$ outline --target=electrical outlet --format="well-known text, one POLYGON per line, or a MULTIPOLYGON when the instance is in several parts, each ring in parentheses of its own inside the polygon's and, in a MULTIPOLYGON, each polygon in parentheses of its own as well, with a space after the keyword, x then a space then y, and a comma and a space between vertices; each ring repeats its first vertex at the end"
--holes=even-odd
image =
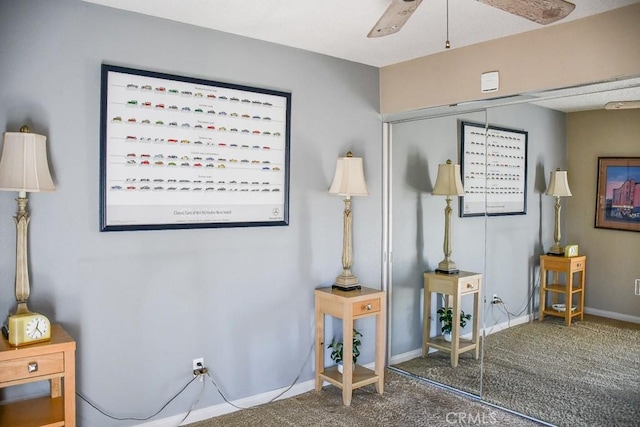
POLYGON ((193 359, 192 366, 193 371, 200 370, 204 368, 204 358, 202 357, 200 358, 193 359))
POLYGON ((640 296, 640 277, 639 279, 635 279, 635 295, 640 296))
POLYGON ((497 304, 502 302, 501 298, 497 295, 499 294, 493 294, 491 302, 493 304, 497 304))

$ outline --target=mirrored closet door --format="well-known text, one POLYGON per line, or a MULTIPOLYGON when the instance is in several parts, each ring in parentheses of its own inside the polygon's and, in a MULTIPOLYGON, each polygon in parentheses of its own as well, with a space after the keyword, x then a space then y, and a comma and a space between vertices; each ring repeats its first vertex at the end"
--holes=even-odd
MULTIPOLYGON (((448 114, 399 122, 392 124, 389 141, 389 171, 391 196, 389 230, 390 252, 392 256, 390 266, 390 365, 418 377, 425 378, 479 396, 481 392, 482 365, 481 348, 482 313, 484 309, 482 288, 485 265, 485 216, 459 218, 459 197, 451 196, 451 214, 449 232, 449 243, 445 242, 446 196, 433 194, 439 168, 449 160, 454 164, 460 164, 460 135, 462 122, 477 123, 482 131, 486 120, 484 110, 462 114, 448 114), (453 309, 452 299, 458 286, 464 286, 459 306, 465 326, 460 329, 459 356, 452 358, 453 344, 444 340, 440 317, 447 317, 446 309, 453 309), (447 245, 451 251, 450 257, 462 275, 442 275, 425 280, 425 272, 433 273, 444 259, 447 245), (431 345, 423 350, 424 316, 430 318, 428 336, 431 345), (470 283, 458 283, 454 277, 469 275, 470 283), (425 309, 425 289, 429 289, 430 301, 425 309), (478 335, 473 338, 474 324, 478 335)), ((450 313, 451 323, 456 314, 450 313)))
MULTIPOLYGON (((635 425, 640 418, 639 366, 633 355, 639 351, 640 326, 638 306, 625 308, 625 304, 632 296, 624 297, 624 284, 633 280, 632 255, 626 252, 613 255, 610 249, 635 241, 631 233, 594 228, 598 166, 598 157, 637 153, 638 110, 605 110, 604 105, 611 100, 640 99, 639 79, 628 87, 624 81, 548 93, 541 101, 487 108, 487 123, 528 131, 528 178, 527 213, 523 216, 487 218, 486 295, 499 294, 502 303, 486 305, 482 395, 484 400, 556 425, 588 426, 635 425), (569 303, 561 293, 547 291, 548 309, 563 317, 562 304, 576 314, 569 327, 562 317, 547 315, 539 321, 539 308, 541 277, 541 259, 554 245, 555 198, 545 194, 550 182, 550 174, 558 168, 567 172, 571 196, 561 197, 560 224, 561 245, 578 244, 585 275, 584 295, 575 291, 569 303), (584 296, 584 306, 579 300, 584 296)), ((546 274, 551 283, 566 284, 566 274, 560 273, 557 280, 552 272, 546 274)), ((560 263, 569 263, 570 259, 558 257, 560 263)))
MULTIPOLYGON (((476 396, 488 402, 555 425, 610 425, 613 419, 620 425, 634 425, 638 419, 637 355, 640 329, 640 313, 627 297, 617 298, 616 283, 632 281, 630 252, 620 252, 612 242, 617 239, 627 247, 635 244, 630 232, 605 232, 593 227, 598 157, 621 153, 637 155, 634 123, 639 123, 634 113, 603 110, 606 101, 640 99, 640 78, 636 78, 486 102, 486 110, 463 111, 458 107, 440 107, 417 113, 412 117, 388 120, 385 144, 387 181, 385 242, 386 278, 389 295, 389 365, 394 369, 476 396), (511 155, 503 150, 491 151, 488 147, 492 127, 514 132, 511 136, 526 134, 524 211, 497 215, 459 216, 459 203, 472 198, 452 197, 451 256, 460 270, 483 274, 478 311, 470 298, 462 296, 460 306, 465 313, 479 318, 482 340, 479 360, 472 351, 462 353, 454 368, 449 352, 431 349, 423 355, 423 328, 425 316, 430 318, 429 339, 440 339, 442 326, 437 310, 450 305, 442 294, 434 293, 426 310, 424 273, 434 271, 444 256, 445 218, 445 197, 432 194, 440 165, 449 160, 462 164, 465 190, 470 188, 463 157, 468 148, 462 144, 462 122, 478 124, 486 130, 484 156, 475 160, 488 165, 494 155, 511 155), (561 244, 580 244, 580 253, 587 256, 584 315, 568 327, 561 317, 548 316, 539 321, 540 259, 554 243, 555 198, 545 195, 552 170, 567 170, 572 196, 561 201, 561 244)), ((472 321, 460 331, 461 338, 470 338, 472 321)))

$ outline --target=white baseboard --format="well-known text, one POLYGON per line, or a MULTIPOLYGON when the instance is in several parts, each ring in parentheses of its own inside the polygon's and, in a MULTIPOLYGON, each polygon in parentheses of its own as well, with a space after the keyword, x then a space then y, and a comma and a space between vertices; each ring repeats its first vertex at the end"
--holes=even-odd
MULTIPOLYGON (((533 320, 533 315, 529 314, 509 321, 494 325, 492 327, 481 329, 480 333, 487 335, 521 324, 526 323, 533 320)), ((414 359, 422 355, 422 349, 419 348, 397 355, 391 357, 389 363, 390 365, 394 365, 414 359)), ((462 338, 471 339, 473 334, 470 332, 461 336, 462 338)), ((430 349, 429 352, 435 352, 435 349, 430 349)))
POLYGON ((389 363, 390 365, 394 365, 405 362, 411 360, 412 360, 418 357, 421 357, 422 353, 422 349, 418 349, 412 350, 411 351, 391 357, 389 363))
MULTIPOLYGON (((192 423, 234 412, 239 410, 227 402, 193 411, 183 424, 192 423)), ((248 408, 269 402, 276 396, 288 388, 284 387, 280 389, 232 401, 233 405, 243 408, 248 408)), ((529 322, 534 320, 534 314, 528 314, 481 330, 481 334, 489 335, 514 326, 529 322)), ((640 323, 640 317, 585 307, 585 313, 635 323, 640 323)), ((312 379, 294 386, 276 400, 288 398, 313 390, 315 386, 315 380, 312 379)), ((174 416, 138 425, 138 427, 174 427, 186 414, 187 412, 174 416)), ((389 364, 394 365, 420 357, 423 349, 419 348, 390 358, 389 364)), ((363 366, 374 369, 374 362, 363 366)), ((461 336, 465 338, 471 338, 471 332, 461 336)))
MULTIPOLYGON (((523 316, 482 329, 481 332, 486 336, 509 328, 515 326, 532 321, 536 318, 534 314, 528 314, 523 316)), ((613 319, 635 323, 640 323, 640 317, 585 307, 585 313, 613 319)), ((390 357, 389 365, 393 365, 405 362, 421 356, 422 352, 421 348, 390 357)), ((471 338, 471 333, 462 335, 463 338, 471 338)), ((430 349, 430 353, 438 350, 430 349)))
MULTIPOLYGON (((192 423, 234 412, 239 409, 227 403, 220 404, 192 411, 188 418, 180 425, 192 423)), ((248 408, 266 403, 270 401, 289 387, 283 387, 283 388, 232 401, 233 405, 243 408, 248 408)), ((185 416, 186 412, 170 417, 161 419, 138 425, 138 427, 175 427, 185 416)), ((284 399, 298 395, 314 389, 315 387, 315 381, 314 379, 294 385, 291 389, 275 400, 284 399)), ((206 389, 212 390, 211 386, 206 389)))
POLYGON ((584 311, 586 314, 590 314, 602 317, 608 318, 635 323, 640 323, 640 317, 636 316, 607 311, 593 308, 585 307, 584 311))
POLYGON ((482 329, 482 333, 486 336, 500 331, 511 327, 530 322, 535 319, 533 314, 526 314, 526 315, 504 322, 482 329))
MULTIPOLYGON (((237 411, 239 409, 227 403, 220 404, 192 411, 188 418, 179 425, 183 425, 205 420, 237 411)), ((248 408, 270 402, 277 396, 289 387, 283 387, 283 388, 236 400, 230 402, 234 405, 240 408, 248 408)), ((296 396, 315 389, 315 378, 295 385, 285 393, 274 400, 280 400, 296 396)), ((174 427, 182 420, 186 412, 174 416, 137 425, 139 427, 174 427)), ((375 365, 373 362, 362 366, 375 370, 375 365)), ((330 383, 326 382, 322 385, 327 385, 330 383)))

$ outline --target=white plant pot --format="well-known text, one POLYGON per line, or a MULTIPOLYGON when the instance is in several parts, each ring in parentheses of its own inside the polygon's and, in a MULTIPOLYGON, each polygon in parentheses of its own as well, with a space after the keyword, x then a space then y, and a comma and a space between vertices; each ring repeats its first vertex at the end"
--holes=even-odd
POLYGON ((443 337, 446 342, 451 342, 452 340, 451 336, 451 332, 445 332, 444 334, 443 332, 443 337))
MULTIPOLYGON (((344 365, 343 367, 342 362, 338 363, 338 372, 342 373, 344 370, 344 365)), ((356 370, 356 366, 354 362, 353 367, 354 368, 350 371, 352 372, 356 370)))

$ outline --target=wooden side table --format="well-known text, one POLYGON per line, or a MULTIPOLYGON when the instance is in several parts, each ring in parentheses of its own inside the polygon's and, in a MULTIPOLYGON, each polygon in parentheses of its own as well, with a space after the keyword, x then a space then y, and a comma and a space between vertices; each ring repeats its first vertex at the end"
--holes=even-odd
POLYGON ((40 381, 49 380, 51 389, 50 396, 8 403, 0 405, 0 423, 4 426, 44 426, 51 427, 55 426, 76 427, 75 410, 75 356, 76 342, 58 325, 52 325, 51 340, 43 343, 29 345, 22 347, 11 347, 6 339, 0 340, 0 388, 40 381))
POLYGON ((430 272, 424 272, 424 308, 422 358, 426 357, 430 347, 450 353, 452 367, 457 367, 460 353, 474 350, 475 359, 479 359, 479 297, 481 293, 482 279, 482 274, 478 273, 460 271, 458 274, 445 274, 430 272), (452 308, 454 318, 450 344, 440 336, 430 338, 431 316, 431 292, 447 295, 447 306, 452 308), (459 323, 461 302, 462 296, 472 295, 474 299, 474 311, 472 319, 473 328, 471 340, 460 338, 460 327, 459 323))
POLYGON ((579 320, 583 320, 584 310, 584 295, 586 256, 569 257, 542 255, 540 258, 540 278, 539 318, 540 322, 547 315, 565 318, 565 325, 570 327, 573 317, 579 317, 579 320), (564 310, 553 309, 553 305, 557 304, 559 300, 559 295, 564 295, 564 310), (549 307, 547 303, 547 292, 552 293, 552 303, 549 307), (548 273, 553 273, 551 283, 548 282, 548 273), (560 274, 564 275, 564 284, 560 280, 560 274), (573 309, 574 295, 576 302, 575 309, 573 309), (578 276, 577 280, 574 280, 574 275, 578 276))
MULTIPOLYGON (((342 389, 343 405, 350 406, 353 389, 375 383, 376 392, 383 394, 384 376, 386 305, 386 292, 363 287, 358 290, 345 291, 329 288, 315 289, 315 313, 316 327, 315 350, 315 391, 320 391, 325 380, 342 389), (362 366, 344 362, 342 374, 338 373, 337 366, 324 367, 324 353, 325 347, 324 328, 325 314, 343 319, 343 355, 351 355, 353 350, 353 330, 354 320, 370 316, 376 316, 375 351, 375 370, 373 371, 362 366)), ((351 357, 344 357, 345 361, 352 361, 351 357)))

